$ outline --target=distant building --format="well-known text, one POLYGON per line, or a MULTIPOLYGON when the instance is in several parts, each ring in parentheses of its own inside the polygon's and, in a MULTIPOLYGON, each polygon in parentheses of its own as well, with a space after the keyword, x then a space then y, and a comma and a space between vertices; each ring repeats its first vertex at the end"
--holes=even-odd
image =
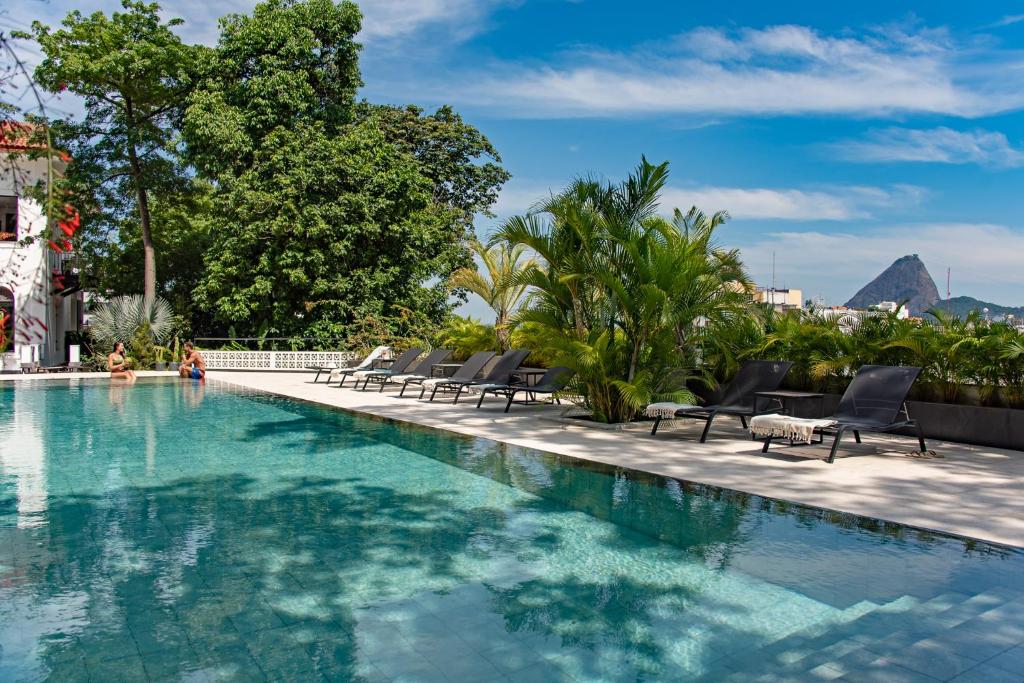
MULTIPOLYGON (((43 206, 23 193, 25 189, 47 179, 47 159, 30 159, 24 154, 32 148, 27 141, 29 130, 24 124, 0 122, 0 211, 0 307, 7 316, 5 335, 7 342, 3 352, 13 352, 21 362, 54 365, 66 362, 65 332, 79 330, 82 313, 82 295, 77 286, 77 276, 71 273, 71 254, 55 252, 48 242, 59 239, 57 225, 47 226, 43 206), (69 274, 60 292, 54 287, 54 272, 69 274)), ((54 172, 63 172, 64 164, 56 160, 54 172)))
POLYGON ((798 310, 803 308, 802 290, 798 289, 784 289, 760 287, 754 292, 754 301, 760 303, 769 305, 779 311, 798 310))
POLYGON ((868 311, 879 311, 889 313, 895 313, 898 319, 906 319, 910 317, 908 307, 892 301, 883 301, 868 308, 868 311))

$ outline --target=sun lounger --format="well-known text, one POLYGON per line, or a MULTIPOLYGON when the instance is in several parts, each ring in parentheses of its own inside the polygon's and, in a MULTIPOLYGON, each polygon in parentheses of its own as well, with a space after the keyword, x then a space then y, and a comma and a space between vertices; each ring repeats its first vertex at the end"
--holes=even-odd
POLYGON ((798 418, 786 419, 782 416, 768 416, 768 419, 754 418, 750 424, 754 435, 766 438, 761 452, 767 452, 773 438, 805 434, 809 440, 811 434, 834 435, 828 462, 833 464, 843 433, 852 431, 857 443, 861 443, 860 432, 889 432, 909 427, 916 432, 921 452, 927 451, 923 432, 919 424, 910 417, 906 402, 907 397, 922 368, 866 365, 860 368, 844 393, 833 416, 820 420, 809 421, 798 418))
POLYGON ((706 423, 700 438, 701 443, 705 442, 714 419, 719 415, 731 415, 739 417, 744 428, 748 427, 746 418, 751 417, 759 413, 755 393, 773 391, 777 389, 792 366, 793 362, 785 361, 751 360, 744 363, 726 388, 720 403, 708 406, 694 406, 679 404, 653 404, 647 407, 646 414, 656 419, 650 434, 655 435, 663 420, 682 417, 704 420, 706 423))
POLYGON ((384 354, 390 350, 390 346, 381 346, 377 347, 359 363, 355 365, 347 367, 310 366, 306 369, 317 369, 317 374, 314 380, 315 384, 322 372, 328 372, 328 378, 326 384, 330 385, 335 378, 340 378, 340 386, 344 384, 345 379, 356 371, 372 368, 375 362, 384 354))
MULTIPOLYGON (((430 400, 432 402, 438 390, 455 394, 453 403, 457 403, 464 390, 473 385, 486 384, 505 384, 509 383, 512 372, 519 367, 529 355, 529 350, 509 350, 500 357, 490 371, 482 379, 466 379, 455 377, 429 382, 432 390, 430 400)), ((424 382, 424 388, 428 382, 424 382)))
POLYGON ((521 382, 502 384, 484 384, 476 385, 470 388, 480 393, 480 398, 476 408, 480 408, 485 397, 489 393, 505 396, 508 400, 503 412, 508 413, 518 393, 525 392, 534 400, 538 394, 551 395, 564 389, 575 373, 572 369, 562 366, 549 368, 537 383, 531 386, 521 382))
POLYGON ((370 382, 379 384, 379 392, 382 392, 385 385, 403 383, 403 389, 405 380, 415 378, 425 379, 429 377, 433 366, 444 361, 451 353, 451 349, 435 349, 426 356, 407 372, 401 373, 396 371, 392 368, 387 370, 373 371, 364 376, 364 391, 370 382))
POLYGON ((382 373, 387 374, 399 374, 407 371, 420 356, 423 352, 422 348, 415 347, 405 351, 397 357, 388 369, 366 369, 358 370, 352 373, 355 383, 354 388, 359 388, 359 381, 364 379, 370 375, 378 374, 382 373))
POLYGON ((450 379, 474 379, 493 358, 496 354, 491 351, 482 351, 475 353, 461 365, 451 377, 428 377, 411 376, 403 380, 403 385, 398 397, 403 397, 405 389, 411 384, 421 386, 419 398, 423 397, 426 388, 430 388, 435 383, 450 379))

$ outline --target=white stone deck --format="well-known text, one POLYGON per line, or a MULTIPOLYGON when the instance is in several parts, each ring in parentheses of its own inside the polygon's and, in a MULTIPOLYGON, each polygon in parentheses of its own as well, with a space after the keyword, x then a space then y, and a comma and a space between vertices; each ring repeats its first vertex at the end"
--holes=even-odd
MULTIPOLYGON (((822 460, 828 451, 820 447, 774 445, 768 454, 760 454, 760 443, 749 440, 736 421, 726 418, 716 423, 707 444, 697 443, 702 422, 681 420, 666 422, 656 437, 649 436, 649 423, 635 425, 619 432, 557 422, 562 409, 552 406, 514 406, 510 414, 503 414, 504 400, 491 397, 477 411, 474 396, 452 406, 451 400, 430 403, 409 397, 397 399, 397 388, 363 392, 312 383, 312 373, 210 371, 209 379, 372 415, 429 426, 531 448, 822 507, 1018 546, 1024 547, 1024 452, 930 441, 928 445, 942 457, 924 459, 908 455, 916 448, 913 439, 867 435, 863 446, 847 443, 832 466, 822 460)), ((98 376, 98 374, 31 376, 46 379, 98 376)), ((0 381, 25 379, 18 375, 0 375, 0 381)))

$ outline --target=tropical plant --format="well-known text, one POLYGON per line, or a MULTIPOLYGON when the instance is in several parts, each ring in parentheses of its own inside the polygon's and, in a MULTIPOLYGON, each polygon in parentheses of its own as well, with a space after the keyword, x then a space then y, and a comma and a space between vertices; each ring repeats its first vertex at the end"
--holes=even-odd
POLYGON ((686 215, 677 210, 672 221, 658 216, 658 201, 668 176, 668 164, 652 165, 645 159, 620 185, 579 178, 564 191, 541 204, 535 212, 509 219, 494 236, 510 246, 526 246, 538 260, 511 279, 514 284, 532 288, 530 305, 513 316, 517 323, 533 323, 545 331, 554 361, 576 369, 576 387, 597 421, 616 422, 632 419, 647 402, 660 399, 695 400, 686 383, 694 376, 701 342, 711 331, 746 313, 750 303, 750 284, 736 251, 722 250, 713 239, 716 229, 729 218, 724 211, 709 217, 693 207, 686 215))
POLYGON ((152 331, 148 322, 144 320, 126 346, 130 359, 132 369, 147 370, 153 369, 157 360, 157 348, 153 340, 152 331))
POLYGON ((435 346, 443 348, 452 348, 454 360, 464 360, 476 352, 494 349, 496 341, 496 330, 494 326, 485 324, 470 317, 464 318, 453 314, 435 337, 435 346))
POLYGON ((175 320, 170 305, 166 300, 159 298, 149 300, 140 294, 117 297, 102 305, 92 313, 89 329, 92 339, 103 347, 112 347, 115 342, 128 342, 136 338, 139 330, 145 328, 149 337, 157 341, 163 341, 173 329, 175 320))
POLYGON ((480 261, 483 268, 469 267, 459 269, 449 278, 449 284, 454 288, 466 290, 480 297, 496 314, 495 327, 498 346, 502 353, 510 348, 511 319, 527 291, 527 286, 514 282, 518 274, 533 265, 534 260, 528 256, 525 245, 512 245, 506 242, 499 242, 489 247, 472 238, 469 242, 469 248, 480 261))

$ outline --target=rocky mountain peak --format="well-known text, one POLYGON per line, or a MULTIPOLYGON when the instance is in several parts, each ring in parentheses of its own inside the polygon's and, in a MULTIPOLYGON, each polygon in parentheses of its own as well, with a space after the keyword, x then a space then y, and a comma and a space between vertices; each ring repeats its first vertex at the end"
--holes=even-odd
POLYGON ((940 298, 936 285, 924 264, 916 253, 899 258, 874 279, 855 294, 845 305, 855 308, 866 308, 884 301, 900 302, 906 300, 910 315, 920 316, 937 302, 940 298))

